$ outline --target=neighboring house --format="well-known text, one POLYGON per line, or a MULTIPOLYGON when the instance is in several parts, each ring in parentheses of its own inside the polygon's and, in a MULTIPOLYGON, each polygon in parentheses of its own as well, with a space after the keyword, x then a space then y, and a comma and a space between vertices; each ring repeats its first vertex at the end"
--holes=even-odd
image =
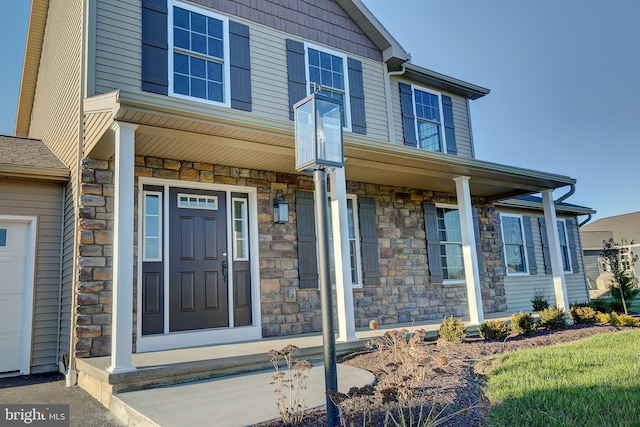
POLYGON ((590 295, 594 298, 608 292, 612 277, 608 263, 601 255, 604 242, 612 238, 616 243, 620 244, 623 250, 623 254, 630 271, 634 276, 638 277, 640 272, 638 263, 632 263, 633 256, 640 253, 640 212, 625 214, 599 219, 580 228, 580 233, 583 244, 583 251, 585 268, 590 295))
POLYGON ((65 185, 69 178, 69 169, 40 141, 31 139, 0 136, 0 376, 53 371, 58 369, 59 355, 69 351, 70 310, 61 311, 62 301, 71 302, 71 292, 61 294, 61 284, 64 279, 61 275, 62 241, 74 237, 69 234, 63 235, 62 220, 65 185))
POLYGON ((338 328, 340 341, 355 340, 355 329, 376 318, 381 324, 419 323, 449 315, 463 316, 471 323, 525 308, 536 287, 543 287, 560 307, 588 298, 576 218, 593 210, 553 202, 553 189, 570 195, 576 180, 566 176, 475 160, 469 102, 488 94, 489 90, 412 64, 407 53, 359 0, 224 1, 130 0, 33 0, 15 133, 42 140, 71 170, 66 188, 64 232, 74 238, 63 240, 62 283, 62 313, 71 314, 69 345, 72 371, 75 358, 111 355, 110 373, 132 370, 132 353, 314 332, 321 329, 312 178, 294 169, 294 131, 291 106, 308 94, 315 80, 326 94, 343 101, 346 168, 330 172, 338 328), (288 221, 275 223, 273 201, 278 196, 289 204, 288 221), (514 197, 541 193, 541 199, 516 201, 514 197))

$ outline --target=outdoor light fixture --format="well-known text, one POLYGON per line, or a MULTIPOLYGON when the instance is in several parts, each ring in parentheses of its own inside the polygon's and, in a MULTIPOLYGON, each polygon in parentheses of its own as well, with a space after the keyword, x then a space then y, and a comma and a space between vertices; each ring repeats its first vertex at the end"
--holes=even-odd
POLYGON ((294 105, 296 152, 296 170, 308 172, 329 167, 343 167, 344 162, 343 158, 342 111, 341 103, 329 97, 315 92, 305 98, 294 105))
POLYGON ((288 203, 282 200, 283 195, 283 191, 279 189, 276 193, 276 197, 273 200, 273 204, 274 214, 273 212, 274 223, 279 224, 283 224, 288 222, 288 203))
POLYGON ((296 170, 300 172, 313 172, 314 177, 316 224, 318 251, 318 266, 321 303, 327 414, 327 427, 339 426, 339 414, 337 406, 330 397, 331 392, 338 392, 336 355, 330 268, 329 227, 327 185, 327 169, 343 168, 342 106, 340 102, 319 93, 319 87, 315 87, 313 93, 294 105, 296 170))

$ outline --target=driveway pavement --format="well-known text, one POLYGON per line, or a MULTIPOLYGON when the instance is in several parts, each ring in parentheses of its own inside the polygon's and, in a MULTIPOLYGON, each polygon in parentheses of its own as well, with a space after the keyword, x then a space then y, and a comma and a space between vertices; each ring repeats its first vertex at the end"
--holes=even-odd
MULTIPOLYGON (((67 388, 63 376, 59 374, 49 373, 0 379, 0 405, 13 404, 31 405, 52 404, 70 404, 70 427, 124 427, 121 423, 116 420, 109 411, 82 389, 78 386, 67 388)), ((4 419, 0 417, 0 426, 4 419)))

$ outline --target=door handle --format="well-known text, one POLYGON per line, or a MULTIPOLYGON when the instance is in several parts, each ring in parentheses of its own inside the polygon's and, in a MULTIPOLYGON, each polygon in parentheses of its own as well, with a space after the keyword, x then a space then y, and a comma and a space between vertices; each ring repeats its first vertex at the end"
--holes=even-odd
POLYGON ((223 260, 222 263, 222 268, 223 280, 226 284, 227 281, 228 269, 228 262, 227 260, 223 260))

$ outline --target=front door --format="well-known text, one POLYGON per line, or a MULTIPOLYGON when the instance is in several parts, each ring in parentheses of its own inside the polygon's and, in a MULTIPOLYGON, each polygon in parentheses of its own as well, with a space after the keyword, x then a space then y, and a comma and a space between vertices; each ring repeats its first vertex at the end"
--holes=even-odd
POLYGON ((171 188, 169 194, 169 225, 170 277, 168 282, 169 288, 169 332, 228 327, 228 278, 226 192, 178 188, 171 188))
POLYGON ((4 221, 0 220, 0 374, 20 371, 22 367, 24 349, 22 342, 23 333, 30 337, 30 331, 25 330, 26 326, 24 320, 27 258, 28 252, 28 238, 29 224, 25 222, 4 221))

